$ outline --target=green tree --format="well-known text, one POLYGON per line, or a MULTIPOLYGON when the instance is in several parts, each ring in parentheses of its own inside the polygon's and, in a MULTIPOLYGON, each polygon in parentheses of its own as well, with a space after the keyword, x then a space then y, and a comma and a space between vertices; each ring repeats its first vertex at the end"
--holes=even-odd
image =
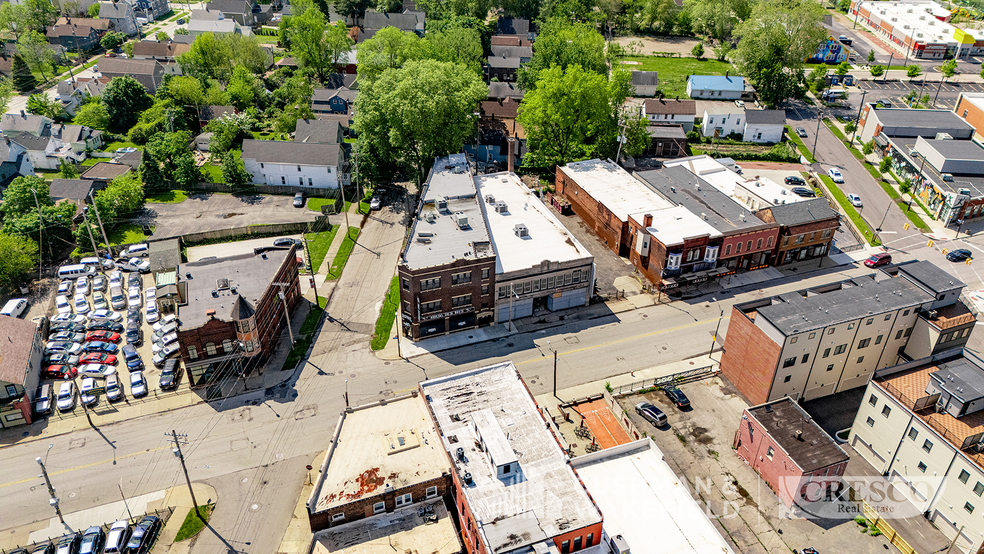
POLYGON ((37 205, 46 206, 55 205, 50 195, 50 190, 48 182, 37 176, 31 175, 29 176, 20 176, 14 179, 3 193, 4 208, 5 216, 10 217, 18 217, 31 212, 36 213, 37 205), (37 204, 35 200, 36 195, 37 204))
POLYGON ((50 99, 47 93, 39 93, 30 96, 26 104, 26 111, 32 114, 44 116, 54 120, 60 118, 63 114, 63 109, 60 101, 50 99))
POLYGON ((816 51, 816 47, 829 35, 821 23, 826 12, 819 4, 810 0, 763 0, 754 6, 750 16, 736 28, 735 33, 741 37, 733 56, 737 69, 753 82, 761 97, 767 104, 778 105, 796 94, 804 61, 816 51))
POLYGON ((367 8, 373 6, 373 2, 369 0, 335 0, 333 3, 337 12, 342 15, 358 20, 363 18, 367 8))
POLYGON ((171 177, 177 186, 184 188, 188 188, 202 181, 202 174, 193 157, 189 151, 188 155, 180 157, 175 164, 175 169, 171 177))
POLYGON ((28 238, 0 233, 0 282, 10 287, 29 278, 29 273, 38 263, 38 246, 36 242, 28 238))
POLYGON ((183 187, 190 186, 200 181, 200 173, 195 164, 194 156, 188 148, 192 136, 190 131, 178 131, 176 132, 158 133, 146 144, 145 148, 150 158, 160 163, 160 169, 164 179, 183 187))
POLYGON ((956 74, 957 64, 955 59, 951 59, 944 62, 941 66, 940 71, 946 81, 951 78, 956 74))
POLYGON ((321 12, 315 9, 307 10, 301 17, 293 17, 290 36, 291 53, 301 65, 312 69, 320 81, 324 81, 338 64, 342 56, 350 50, 355 41, 349 36, 347 27, 341 22, 326 25, 326 18, 321 12))
POLYGON ((224 115, 209 122, 206 129, 214 134, 210 142, 210 153, 221 155, 234 149, 241 149, 243 139, 252 138, 251 130, 257 122, 247 113, 224 115))
POLYGON ((27 20, 29 15, 24 5, 17 5, 8 2, 0 5, 0 28, 8 31, 13 37, 15 41, 25 32, 30 29, 27 20))
POLYGON ((608 69, 604 54, 604 38, 595 29, 593 25, 578 23, 572 23, 565 19, 555 18, 545 24, 537 38, 534 55, 530 62, 520 68, 518 82, 520 87, 527 91, 532 90, 538 84, 540 72, 555 65, 559 66, 562 70, 574 65, 579 65, 585 70, 605 75, 608 69))
POLYGON ((730 39, 733 33, 740 37, 741 33, 734 33, 735 27, 752 15, 753 6, 758 4, 753 0, 685 0, 683 7, 691 23, 693 31, 698 34, 710 36, 718 40, 725 40, 730 39))
POLYGON ((188 52, 179 55, 176 59, 184 75, 202 79, 213 78, 225 83, 231 73, 232 61, 232 53, 228 42, 220 40, 212 33, 207 32, 196 37, 188 52))
POLYGON ((141 154, 141 162, 138 169, 138 173, 141 181, 148 190, 163 190, 166 186, 166 181, 161 171, 160 163, 151 156, 149 150, 144 149, 141 154))
POLYGON ((107 219, 106 213, 113 213, 113 219, 129 216, 143 206, 145 198, 143 184, 138 175, 132 173, 115 178, 107 187, 97 193, 95 197, 96 205, 101 217, 107 219))
POLYGON ((80 174, 78 167, 74 164, 63 158, 59 162, 59 166, 58 177, 64 179, 75 179, 79 178, 80 174))
POLYGON ((723 41, 718 46, 713 49, 715 54, 715 59, 722 62, 726 61, 728 55, 732 49, 732 45, 730 41, 723 41))
POLYGON ((837 4, 837 9, 843 13, 847 13, 850 8, 850 0, 839 0, 837 4))
POLYGON ((540 167, 550 167, 590 156, 593 150, 593 145, 610 120, 608 84, 603 76, 595 72, 583 69, 580 65, 574 65, 564 70, 556 65, 541 72, 536 88, 526 93, 519 111, 518 120, 526 131, 530 152, 523 162, 540 167))
POLYGON ((158 42, 166 42, 170 41, 171 38, 166 32, 162 31, 158 31, 155 36, 155 37, 158 42))
POLYGON ((49 44, 45 35, 33 29, 21 35, 17 42, 16 48, 18 53, 32 70, 38 72, 41 76, 43 80, 47 80, 47 74, 52 73, 55 61, 55 55, 49 44))
POLYGON ((874 65, 869 70, 872 77, 877 77, 883 75, 885 71, 885 66, 879 65, 874 65))
POLYGON ((862 151, 865 156, 869 155, 874 152, 875 147, 875 143, 873 139, 863 145, 862 151))
POLYGON ((473 70, 478 74, 482 74, 482 66, 484 58, 484 50, 482 44, 482 37, 478 29, 459 26, 451 26, 439 31, 429 31, 424 40, 429 44, 431 57, 440 61, 452 62, 460 64, 473 70))
POLYGON ((904 195, 910 193, 912 189, 912 183, 910 179, 906 178, 899 186, 900 193, 904 195))
POLYGON ((0 114, 6 113, 10 101, 14 94, 14 90, 13 81, 8 78, 0 78, 0 114))
POLYGON ((74 224, 73 220, 77 211, 77 206, 71 202, 65 202, 55 205, 46 205, 42 200, 41 207, 41 218, 39 218, 37 209, 34 208, 17 217, 5 216, 3 223, 3 232, 9 235, 29 238, 37 243, 45 259, 51 260, 67 246, 74 242, 71 230, 74 224), (42 223, 44 231, 41 235, 42 223))
POLYGON ((703 42, 698 41, 694 46, 691 51, 694 58, 700 59, 704 56, 704 49, 703 42))
POLYGON ((189 35, 189 33, 188 29, 183 27, 178 27, 180 28, 175 29, 174 34, 177 35, 189 35))
POLYGON ((836 66, 835 73, 840 76, 847 75, 852 69, 851 65, 846 60, 836 66))
MULTIPOLYGON (((37 86, 36 80, 27 64, 21 55, 15 54, 12 59, 12 67, 11 71, 14 88, 19 92, 24 93, 34 90, 37 86)), ((10 4, 2 4, 3 7, 10 4)))
POLYGON ((380 30, 372 37, 359 45, 357 51, 357 69, 360 83, 370 82, 376 79, 385 69, 402 67, 406 61, 424 59, 427 46, 416 34, 401 31, 394 27, 387 27, 380 30))
POLYGON ((110 121, 110 116, 106 106, 99 101, 92 101, 81 106, 73 120, 73 123, 104 131, 108 129, 110 121))
POLYGON ((252 175, 246 171, 244 164, 241 157, 241 151, 237 150, 233 150, 223 157, 221 167, 223 180, 226 184, 232 187, 246 185, 252 183, 252 175))
POLYGON ((887 173, 891 168, 892 161, 890 156, 886 156, 880 161, 878 169, 879 169, 880 173, 887 173))
POLYGON ((255 35, 245 36, 238 34, 227 34, 220 37, 220 41, 227 47, 231 55, 231 61, 233 68, 243 66, 255 74, 263 74, 273 62, 273 58, 269 51, 261 44, 255 35))
POLYGON ((922 74, 922 70, 921 66, 917 64, 913 64, 908 67, 906 71, 907 75, 910 79, 914 79, 922 74))
POLYGON ((34 30, 43 34, 49 26, 53 25, 57 18, 57 12, 53 4, 48 0, 26 0, 24 4, 27 16, 27 24, 34 30))
POLYGON ((867 60, 869 64, 874 63, 876 59, 873 47, 872 49, 870 49, 868 54, 867 56, 867 60))
POLYGON ((410 61, 401 68, 385 70, 377 80, 362 85, 356 104, 355 126, 359 139, 360 169, 379 174, 392 168, 391 163, 400 165, 418 184, 422 182, 430 165, 435 157, 460 151, 466 139, 474 134, 474 113, 480 100, 487 96, 487 87, 476 75, 455 64, 431 60, 410 61))
POLYGON ((114 50, 120 47, 127 39, 127 35, 122 32, 111 31, 106 33, 100 40, 100 45, 107 50, 114 50))
POLYGON ((130 76, 113 77, 105 88, 101 99, 110 117, 109 130, 116 132, 124 132, 130 129, 137 121, 141 112, 149 108, 153 102, 142 85, 130 76))
POLYGON ((98 18, 100 9, 100 3, 91 4, 87 10, 88 17, 94 19, 98 18))
POLYGON ((856 125, 853 121, 845 124, 845 133, 854 133, 856 129, 856 125))

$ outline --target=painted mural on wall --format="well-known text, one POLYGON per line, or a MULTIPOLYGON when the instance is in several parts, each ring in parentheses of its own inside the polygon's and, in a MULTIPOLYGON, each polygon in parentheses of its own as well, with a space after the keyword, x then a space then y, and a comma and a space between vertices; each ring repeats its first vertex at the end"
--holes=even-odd
POLYGON ((848 50, 843 44, 832 38, 828 38, 825 42, 820 45, 812 57, 807 61, 811 63, 820 63, 837 64, 848 59, 848 50))

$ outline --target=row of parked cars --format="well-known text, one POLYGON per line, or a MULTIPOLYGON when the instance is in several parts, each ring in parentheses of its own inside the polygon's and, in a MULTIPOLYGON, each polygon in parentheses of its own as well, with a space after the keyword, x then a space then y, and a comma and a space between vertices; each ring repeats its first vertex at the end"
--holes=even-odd
POLYGON ((65 535, 54 541, 37 544, 31 550, 17 549, 7 554, 145 554, 150 550, 162 527, 162 521, 156 516, 145 516, 135 525, 131 526, 129 522, 124 520, 118 521, 111 525, 107 534, 100 526, 89 527, 84 532, 65 535))

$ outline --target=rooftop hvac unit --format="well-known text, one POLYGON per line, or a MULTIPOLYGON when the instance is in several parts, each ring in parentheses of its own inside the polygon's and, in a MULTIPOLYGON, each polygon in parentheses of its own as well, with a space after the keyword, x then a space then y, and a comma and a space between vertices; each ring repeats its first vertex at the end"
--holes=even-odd
POLYGON ((457 212, 454 214, 454 218, 456 225, 460 228, 464 228, 468 227, 468 217, 462 212, 457 212))
POLYGON ((936 140, 953 140, 953 136, 948 133, 944 132, 940 132, 936 134, 936 140))
POLYGON ((485 201, 489 204, 491 205, 495 205, 495 199, 493 195, 489 194, 488 193, 485 197, 485 201))
POLYGON ((629 546, 627 542, 622 535, 619 534, 614 537, 610 537, 610 543, 611 551, 615 554, 630 554, 630 550, 629 546))
POLYGON ((448 206, 447 202, 447 198, 443 196, 438 196, 436 199, 435 204, 438 210, 442 211, 447 209, 448 206))
POLYGON ((508 208, 506 203, 502 201, 500 201, 496 203, 495 208, 496 213, 500 213, 501 214, 506 213, 508 212, 508 208))
POLYGON ((523 224, 518 224, 514 226, 514 232, 517 236, 521 238, 529 236, 529 231, 527 227, 523 224))
POLYGON ((424 217, 426 221, 430 222, 434 222, 436 218, 434 213, 430 212, 427 212, 424 217))
POLYGON ((433 237, 434 235, 434 233, 428 232, 422 232, 418 233, 419 238, 420 237, 433 237))
POLYGON ((431 243, 431 238, 425 237, 419 237, 418 235, 417 242, 420 243, 427 244, 431 243))

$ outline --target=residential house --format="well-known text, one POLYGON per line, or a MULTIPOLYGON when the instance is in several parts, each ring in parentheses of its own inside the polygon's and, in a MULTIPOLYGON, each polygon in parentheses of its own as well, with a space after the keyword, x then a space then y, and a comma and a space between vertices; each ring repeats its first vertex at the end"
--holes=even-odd
POLYGON ((36 391, 40 383, 40 373, 43 354, 43 339, 38 325, 34 322, 12 317, 0 316, 0 336, 7 337, 0 360, 0 429, 33 423, 33 403, 36 391))
POLYGON ((515 82, 518 78, 518 70, 524 62, 522 57, 503 57, 494 55, 488 57, 487 61, 484 67, 486 80, 490 81, 495 80, 502 82, 515 82))
POLYGON ((504 82, 489 82, 489 94, 487 98, 497 100, 504 100, 508 98, 516 100, 522 100, 526 93, 514 83, 504 82))
POLYGON ((163 79, 164 71, 163 66, 155 60, 148 59, 104 58, 99 61, 98 69, 102 76, 112 78, 127 75, 138 81, 151 95, 155 94, 163 79))
POLYGON ((145 18, 148 22, 152 22, 171 11, 167 0, 125 0, 133 2, 135 12, 138 17, 145 18))
POLYGON ((4 188, 15 178, 19 176, 30 175, 34 175, 34 169, 26 150, 24 147, 10 140, 8 136, 4 135, 2 140, 0 140, 0 191, 4 188))
POLYGON ((984 444, 984 414, 980 412, 984 397, 984 362, 977 353, 965 349, 955 354, 912 361, 878 371, 867 386, 847 439, 857 453, 873 466, 873 473, 885 474, 891 486, 885 491, 897 505, 895 512, 923 516, 945 535, 954 552, 979 552, 984 544, 984 526, 976 509, 984 503, 984 444))
POLYGON ((28 114, 22 110, 18 114, 12 113, 3 114, 0 118, 0 131, 6 134, 21 132, 29 133, 38 136, 50 135, 53 123, 51 119, 40 115, 28 114))
POLYGON ((339 88, 329 89, 315 89, 312 98, 312 111, 316 114, 326 114, 331 113, 350 114, 354 109, 354 103, 358 94, 358 90, 353 90, 345 86, 339 88))
POLYGON ((786 123, 786 117, 784 109, 776 110, 744 110, 745 124, 742 141, 762 143, 776 143, 781 142, 786 123))
POLYGON ((736 100, 741 98, 745 88, 745 81, 743 77, 735 76, 693 75, 688 78, 686 91, 688 96, 695 98, 722 100, 736 100))
POLYGON ((362 28, 358 38, 359 43, 373 36, 377 30, 387 27, 396 27, 402 31, 414 33, 422 37, 424 33, 426 16, 423 12, 409 11, 402 13, 382 13, 370 8, 365 11, 362 28))
POLYGON ((532 41, 528 39, 526 35, 521 36, 515 35, 493 35, 490 40, 491 45, 498 46, 519 46, 532 47, 532 41))
POLYGON ((82 179, 95 181, 99 184, 106 185, 116 178, 130 173, 132 169, 130 165, 104 162, 99 162, 85 170, 81 175, 82 179))
POLYGON ((514 161, 523 157, 527 151, 525 129, 517 122, 518 110, 521 101, 512 97, 502 99, 479 101, 480 113, 478 139, 478 144, 468 150, 475 156, 477 161, 488 163, 493 162, 499 163, 508 162, 511 151, 514 161))
POLYGON ((186 278, 177 282, 179 297, 185 301, 176 305, 178 322, 177 340, 180 346, 179 354, 188 372, 190 384, 195 388, 211 384, 229 375, 248 376, 266 361, 278 343, 289 313, 296 307, 301 297, 298 276, 301 263, 296 245, 280 249, 269 249, 262 253, 249 253, 180 264, 186 278))
POLYGON ((880 272, 771 297, 733 305, 720 370, 751 403, 765 403, 788 396, 795 400, 809 400, 865 386, 875 372, 907 360, 920 359, 960 350, 967 342, 975 321, 966 308, 956 305, 964 284, 930 262, 920 261, 891 267, 891 272, 880 272), (919 319, 937 320, 937 326, 948 328, 930 345, 930 326, 919 319), (941 321, 953 317, 953 327, 941 321))
POLYGON ((190 36, 195 37, 205 33, 211 33, 215 35, 230 34, 239 34, 248 36, 250 33, 248 28, 242 27, 240 23, 233 19, 206 20, 198 19, 191 19, 187 26, 190 36))
POLYGON ((139 170, 139 167, 142 162, 143 152, 140 150, 133 150, 135 151, 121 153, 113 158, 113 162, 119 164, 124 164, 130 166, 135 171, 139 170))
POLYGON ((344 138, 341 126, 338 121, 325 119, 297 119, 294 141, 301 143, 340 144, 344 143, 344 138))
POLYGON ((199 111, 199 125, 202 129, 211 121, 215 119, 219 119, 225 116, 238 114, 238 110, 233 106, 227 106, 207 105, 201 107, 199 111))
POLYGON ((90 26, 73 22, 62 25, 54 25, 47 28, 47 38, 50 43, 60 45, 66 49, 76 53, 93 49, 99 45, 100 36, 96 29, 90 26))
POLYGON ((491 57, 506 58, 520 58, 520 63, 527 63, 532 59, 533 53, 532 47, 528 46, 517 46, 491 45, 491 57))
POLYGON ((717 103, 705 102, 700 134, 705 137, 726 138, 732 135, 739 135, 743 136, 745 128, 745 110, 729 102, 723 102, 717 103))
POLYGON ((198 134, 195 138, 195 144, 197 150, 205 152, 210 151, 210 143, 214 135, 211 131, 198 134))
POLYGON ((115 31, 124 33, 129 36, 133 36, 137 34, 138 30, 136 15, 132 6, 129 2, 122 0, 100 1, 99 19, 106 20, 111 23, 115 31))
POLYGON ((693 100, 661 99, 647 99, 643 101, 642 116, 648 120, 650 125, 680 125, 687 132, 693 130, 696 117, 696 102, 693 100))
POLYGON ((178 56, 190 50, 190 45, 172 42, 161 42, 145 40, 134 43, 133 48, 133 59, 142 60, 147 59, 156 60, 160 62, 172 61, 178 56))
POLYGON ((660 89, 659 87, 658 72, 654 71, 640 71, 632 70, 632 85, 634 89, 634 96, 641 97, 650 97, 655 96, 660 89))
POLYGON ((66 155, 59 140, 50 135, 38 136, 25 132, 7 133, 4 135, 12 142, 22 146, 25 150, 32 166, 36 169, 46 169, 50 170, 58 168, 62 160, 77 162, 74 158, 66 155))
POLYGON ((827 198, 817 198, 785 204, 777 204, 755 212, 755 216, 766 222, 779 224, 780 230, 773 256, 774 264, 778 266, 793 262, 824 257, 829 251, 830 245, 839 226, 839 214, 831 209, 827 198))
POLYGON ((99 76, 94 76, 87 79, 83 78, 76 79, 77 92, 80 93, 83 99, 89 97, 100 97, 111 79, 109 77, 99 76))
POLYGON ((67 24, 83 25, 91 27, 96 30, 100 37, 109 31, 113 30, 113 26, 110 20, 95 18, 63 17, 59 17, 54 25, 69 25, 67 24))
POLYGON ((60 102, 63 110, 70 116, 74 116, 78 108, 82 103, 84 96, 75 83, 70 80, 64 80, 59 82, 56 88, 56 95, 54 100, 60 102))
POLYGON ((348 136, 350 128, 352 124, 352 117, 347 114, 330 114, 318 113, 315 117, 320 120, 326 120, 338 122, 344 136, 348 136))
POLYGON ((768 403, 744 409, 732 446, 738 457, 752 467, 786 506, 807 505, 830 492, 838 490, 850 456, 813 419, 808 413, 788 396, 768 403))
POLYGON ((84 155, 87 150, 97 150, 103 146, 103 132, 82 125, 60 124, 53 127, 53 135, 60 140, 64 145, 69 146, 76 155, 83 155, 82 159, 86 158, 84 155))
POLYGON ((683 157, 688 155, 687 146, 687 134, 681 125, 649 125, 646 130, 650 137, 650 142, 644 155, 662 158, 676 158, 683 157))
POLYGON ((232 19, 241 26, 250 28, 255 25, 254 14, 254 0, 211 0, 206 6, 206 10, 220 12, 224 15, 226 19, 232 19))
POLYGON ((105 183, 84 179, 53 179, 50 184, 50 193, 51 197, 56 203, 65 200, 75 203, 80 210, 86 205, 91 203, 92 199, 89 195, 94 195, 105 187, 105 183))
POLYGON ((346 88, 350 90, 358 90, 359 87, 357 79, 357 74, 353 72, 354 73, 331 73, 326 79, 324 83, 326 89, 335 89, 346 88))
POLYGON ((496 23, 496 30, 495 35, 498 36, 502 35, 509 36, 521 37, 525 39, 529 37, 531 30, 531 23, 529 19, 500 17, 496 23))
POLYGON ((254 183, 270 185, 291 186, 306 188, 337 188, 348 183, 348 175, 345 171, 347 166, 343 148, 337 144, 327 144, 256 140, 247 139, 243 143, 242 156, 246 171, 252 175, 254 183))

